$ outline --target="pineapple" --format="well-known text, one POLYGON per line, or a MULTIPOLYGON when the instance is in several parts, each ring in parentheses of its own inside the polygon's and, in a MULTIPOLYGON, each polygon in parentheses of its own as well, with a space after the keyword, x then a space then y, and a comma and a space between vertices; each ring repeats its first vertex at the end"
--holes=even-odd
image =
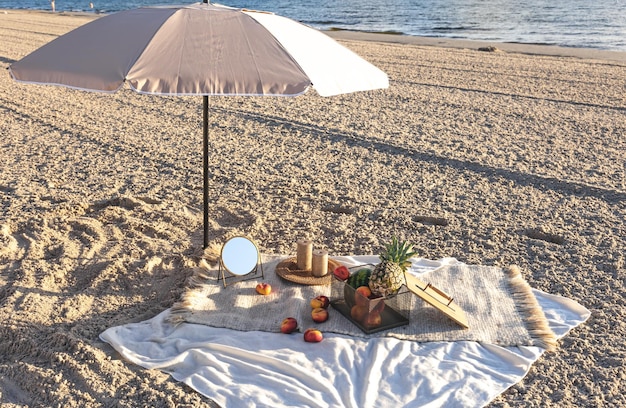
POLYGON ((399 242, 395 236, 390 244, 385 245, 385 250, 380 256, 381 261, 374 269, 371 274, 369 282, 369 287, 373 294, 383 296, 388 296, 396 294, 402 285, 405 284, 405 272, 410 263, 408 259, 416 254, 413 250, 413 246, 406 242, 399 242))

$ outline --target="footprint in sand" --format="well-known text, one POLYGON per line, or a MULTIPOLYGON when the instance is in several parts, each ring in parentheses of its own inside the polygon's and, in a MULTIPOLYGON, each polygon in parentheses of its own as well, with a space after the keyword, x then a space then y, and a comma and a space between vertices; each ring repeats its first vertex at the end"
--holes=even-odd
POLYGON ((560 245, 563 245, 566 239, 556 234, 549 233, 537 228, 532 228, 525 231, 525 235, 533 239, 541 240, 546 242, 553 243, 560 245))
POLYGON ((12 236, 10 227, 5 224, 0 225, 0 258, 7 257, 16 252, 18 248, 18 241, 12 236))

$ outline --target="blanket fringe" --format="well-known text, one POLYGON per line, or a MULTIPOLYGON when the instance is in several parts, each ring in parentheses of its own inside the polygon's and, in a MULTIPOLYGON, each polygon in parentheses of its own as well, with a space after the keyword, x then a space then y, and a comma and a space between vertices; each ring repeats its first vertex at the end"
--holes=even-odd
POLYGON ((512 265, 504 269, 508 276, 512 295, 520 312, 524 317, 529 332, 533 339, 533 345, 544 348, 548 351, 554 351, 557 346, 557 338, 555 334, 551 329, 541 307, 535 297, 530 286, 522 276, 520 269, 517 265, 512 265))

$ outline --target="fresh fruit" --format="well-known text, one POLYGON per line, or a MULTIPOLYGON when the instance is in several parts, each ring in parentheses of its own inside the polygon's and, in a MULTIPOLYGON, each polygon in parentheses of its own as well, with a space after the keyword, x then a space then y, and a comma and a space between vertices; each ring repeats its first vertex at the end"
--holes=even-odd
POLYGON ((260 282, 262 283, 257 284, 256 289, 257 292, 262 295, 268 295, 271 293, 272 289, 270 284, 264 282, 260 282))
POLYGON ((368 306, 369 302, 369 297, 373 294, 368 286, 360 286, 355 290, 355 294, 354 296, 356 305, 363 306, 368 306))
POLYGON ((312 310, 311 314, 312 318, 316 323, 320 323, 324 322, 328 320, 329 314, 327 309, 321 308, 317 308, 312 310))
POLYGON ((323 335, 321 331, 317 329, 314 328, 310 328, 305 330, 304 335, 304 341, 309 342, 321 342, 323 339, 323 335))
POLYGON ((363 322, 363 324, 366 329, 370 329, 375 328, 381 325, 382 323, 382 318, 380 314, 374 312, 370 312, 366 317, 363 322))
POLYGON ((342 265, 333 270, 333 273, 336 278, 342 281, 344 281, 350 277, 350 273, 347 267, 346 267, 342 265))
POLYGON ((385 250, 380 256, 381 262, 375 267, 370 276, 369 283, 369 287, 374 295, 387 296, 395 294, 405 282, 405 272, 407 267, 411 264, 408 259, 416 254, 413 250, 413 246, 405 242, 399 242, 395 236, 390 244, 385 245, 385 250))
POLYGON ((285 334, 289 334, 292 333, 297 330, 298 324, 296 319, 292 317, 286 317, 282 322, 280 327, 280 331, 285 334))
POLYGON ((330 304, 330 300, 327 296, 321 295, 320 295, 311 300, 310 304, 313 309, 318 308, 322 308, 327 309, 330 304))
POLYGON ((358 322, 362 322, 367 316, 368 314, 368 307, 356 305, 351 308, 351 310, 350 314, 352 319, 358 322))
POLYGON ((368 285, 371 273, 371 269, 363 268, 352 274, 350 276, 347 281, 347 282, 351 287, 356 288, 360 286, 364 286, 368 285))

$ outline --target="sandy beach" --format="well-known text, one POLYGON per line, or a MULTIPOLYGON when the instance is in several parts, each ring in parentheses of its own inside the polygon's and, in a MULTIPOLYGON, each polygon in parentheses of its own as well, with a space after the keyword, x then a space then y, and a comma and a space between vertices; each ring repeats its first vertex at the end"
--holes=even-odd
MULTIPOLYGON (((321 99, 314 91, 295 98, 214 97, 210 99, 211 175, 211 240, 218 244, 233 233, 253 236, 265 254, 294 254, 296 240, 304 236, 324 245, 332 255, 376 254, 394 234, 411 241, 422 258, 454 257, 466 263, 501 266, 517 264, 532 287, 574 299, 593 312, 590 319, 559 342, 558 349, 541 357, 524 380, 494 400, 489 406, 626 407, 626 307, 626 53, 334 32, 332 36, 386 72, 391 84, 389 89, 321 99)), ((142 369, 123 360, 97 336, 108 327, 149 319, 177 302, 202 255, 202 189, 201 98, 144 96, 126 89, 114 94, 90 93, 56 87, 17 84, 5 68, 42 45, 95 17, 91 15, 0 10, 0 175, 0 406, 5 407, 144 407, 209 407, 211 401, 161 372, 142 369)))

